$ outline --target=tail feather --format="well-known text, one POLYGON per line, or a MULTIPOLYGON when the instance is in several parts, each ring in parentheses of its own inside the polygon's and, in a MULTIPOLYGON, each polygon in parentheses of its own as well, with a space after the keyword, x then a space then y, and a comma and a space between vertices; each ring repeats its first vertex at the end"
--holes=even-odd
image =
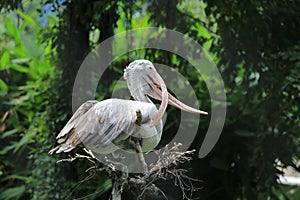
POLYGON ((57 146, 51 149, 48 153, 51 155, 55 152, 60 148, 60 144, 59 146, 57 146))
POLYGON ((66 143, 59 145, 53 148, 49 151, 49 154, 52 155, 54 153, 69 152, 75 148, 75 146, 71 146, 70 144, 64 144, 66 143))

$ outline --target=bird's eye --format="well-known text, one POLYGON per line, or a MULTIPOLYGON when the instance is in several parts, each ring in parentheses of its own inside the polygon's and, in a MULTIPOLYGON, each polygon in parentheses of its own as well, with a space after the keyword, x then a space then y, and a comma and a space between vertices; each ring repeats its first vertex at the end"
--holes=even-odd
POLYGON ((150 70, 154 69, 150 66, 148 66, 148 69, 150 70))

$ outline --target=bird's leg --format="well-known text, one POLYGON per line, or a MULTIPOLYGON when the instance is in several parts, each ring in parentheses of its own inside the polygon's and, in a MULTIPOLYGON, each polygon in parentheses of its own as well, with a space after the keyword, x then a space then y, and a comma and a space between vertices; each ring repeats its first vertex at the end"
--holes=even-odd
POLYGON ((129 143, 131 143, 131 144, 136 151, 138 155, 139 161, 141 162, 144 174, 145 173, 149 172, 148 171, 148 167, 146 162, 144 156, 140 142, 141 142, 140 139, 134 137, 130 137, 129 139, 129 143))
POLYGON ((144 155, 139 141, 136 142, 136 147, 138 151, 137 153, 138 153, 139 160, 140 160, 143 166, 143 172, 146 173, 148 172, 148 167, 144 157, 144 155))
MULTIPOLYGON (((134 148, 138 154, 138 157, 141 163, 143 168, 143 172, 146 173, 148 172, 148 169, 147 164, 144 157, 141 145, 142 140, 138 138, 134 137, 130 137, 129 140, 129 141, 134 148)), ((143 118, 142 114, 140 110, 137 110, 136 113, 137 118, 136 119, 135 124, 139 126, 141 126, 143 122, 143 118)))

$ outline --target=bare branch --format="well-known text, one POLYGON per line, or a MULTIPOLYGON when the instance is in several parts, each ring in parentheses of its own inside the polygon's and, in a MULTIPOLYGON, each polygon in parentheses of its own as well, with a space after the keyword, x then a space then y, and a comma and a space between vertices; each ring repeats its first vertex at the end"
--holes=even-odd
POLYGON ((162 190, 155 185, 155 181, 161 180, 174 179, 174 185, 179 187, 182 192, 182 199, 191 199, 194 191, 202 189, 198 187, 194 187, 193 183, 194 184, 201 181, 196 179, 192 178, 187 175, 188 171, 189 170, 177 168, 180 164, 191 161, 191 156, 196 150, 185 151, 185 152, 180 151, 181 143, 175 143, 171 148, 168 144, 162 149, 155 151, 155 153, 157 156, 157 162, 149 165, 149 172, 142 174, 129 174, 125 172, 118 171, 116 165, 122 165, 122 163, 114 162, 107 160, 108 165, 104 165, 101 163, 87 150, 85 151, 90 155, 85 155, 75 154, 75 156, 67 159, 63 159, 57 162, 72 162, 77 159, 86 159, 93 163, 93 166, 87 169, 86 172, 93 170, 93 173, 79 183, 75 188, 75 189, 87 179, 91 179, 91 176, 95 175, 97 171, 102 171, 106 173, 111 179, 113 183, 112 198, 114 200, 120 200, 123 189, 126 184, 131 188, 137 191, 138 196, 136 197, 141 200, 147 192, 154 192, 161 193, 167 199, 165 195, 162 190))

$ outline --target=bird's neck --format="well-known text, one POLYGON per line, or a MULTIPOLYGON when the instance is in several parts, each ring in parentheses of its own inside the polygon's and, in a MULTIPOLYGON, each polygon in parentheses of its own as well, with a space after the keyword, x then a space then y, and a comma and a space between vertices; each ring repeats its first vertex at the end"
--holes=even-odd
POLYGON ((138 101, 150 103, 154 104, 153 103, 147 95, 143 94, 141 95, 136 95, 134 96, 132 95, 135 100, 138 101))

